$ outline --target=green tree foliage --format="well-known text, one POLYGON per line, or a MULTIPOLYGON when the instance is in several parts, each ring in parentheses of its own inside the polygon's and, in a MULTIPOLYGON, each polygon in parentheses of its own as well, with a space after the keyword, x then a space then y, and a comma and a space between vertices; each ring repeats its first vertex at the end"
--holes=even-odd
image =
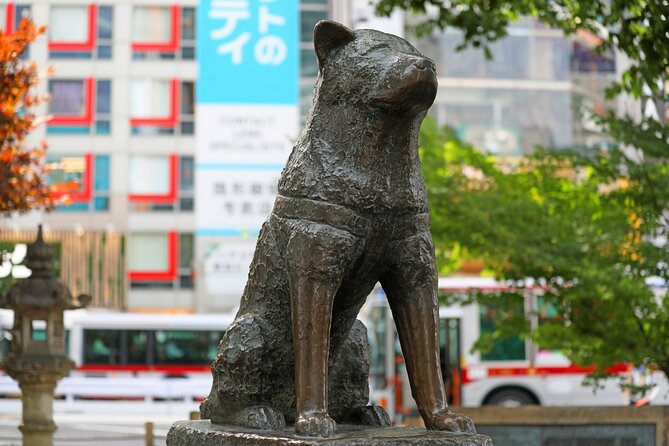
MULTIPOLYGON (((546 289, 543 299, 560 315, 532 332, 524 318, 511 314, 493 337, 526 332, 543 348, 560 348, 575 364, 596 366, 593 378, 604 376, 607 368, 622 362, 659 368, 669 377, 669 303, 666 288, 651 289, 647 282, 669 283, 669 131, 661 111, 661 123, 649 117, 636 121, 611 111, 595 119, 616 143, 609 148, 577 153, 541 152, 515 166, 501 166, 462 142, 451 132, 427 123, 423 130, 422 152, 433 217, 433 228, 440 266, 444 272, 457 266, 458 259, 470 257, 483 259, 488 270, 499 278, 523 284, 528 278, 546 289)), ((669 0, 516 0, 494 1, 454 0, 379 0, 377 11, 386 16, 398 7, 418 14, 417 34, 452 27, 464 32, 461 47, 480 47, 492 58, 488 45, 506 36, 508 25, 526 15, 568 34, 588 32, 600 39, 596 52, 614 49, 626 55, 631 64, 607 93, 611 99, 622 92, 640 100, 648 99, 664 103, 664 81, 669 69, 669 0)), ((502 298, 496 302, 509 307, 502 298)), ((485 337, 478 346, 486 347, 485 337)), ((494 298, 478 296, 479 300, 494 298)))
POLYGON ((593 33, 602 39, 599 51, 616 48, 626 54, 632 62, 621 83, 611 93, 624 89, 640 96, 644 82, 657 94, 660 87, 656 81, 664 76, 669 62, 669 2, 665 0, 515 0, 496 1, 462 0, 378 0, 377 13, 388 16, 397 8, 404 9, 420 15, 422 20, 413 30, 420 35, 429 34, 432 30, 450 27, 462 30, 464 38, 461 48, 470 45, 483 48, 490 57, 489 44, 506 36, 508 26, 523 16, 534 18, 552 27, 561 29, 567 34, 585 31, 593 33))
POLYGON ((576 365, 597 367, 590 375, 594 378, 605 377, 607 369, 623 363, 659 368, 669 376, 669 312, 666 289, 648 287, 648 280, 667 280, 667 246, 661 242, 667 231, 661 216, 669 201, 669 174, 666 162, 653 162, 623 171, 622 151, 613 150, 592 155, 563 152, 540 151, 514 165, 503 164, 458 139, 452 130, 437 128, 433 121, 427 119, 421 131, 421 154, 432 216, 432 229, 440 272, 446 274, 457 268, 463 259, 482 259, 488 272, 516 287, 502 294, 474 294, 464 298, 464 303, 474 301, 508 310, 498 330, 481 338, 477 347, 485 352, 494 340, 520 333, 531 337, 542 348, 562 350, 576 365), (528 278, 533 288, 541 288, 542 309, 559 317, 548 318, 533 331, 515 304, 527 292, 528 278))

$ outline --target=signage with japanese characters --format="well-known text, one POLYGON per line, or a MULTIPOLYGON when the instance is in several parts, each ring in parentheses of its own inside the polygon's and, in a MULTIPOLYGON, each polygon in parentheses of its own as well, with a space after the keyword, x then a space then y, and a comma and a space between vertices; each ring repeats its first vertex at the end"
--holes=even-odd
POLYGON ((260 166, 255 167, 251 166, 231 166, 227 169, 220 169, 214 166, 210 169, 203 168, 199 174, 196 184, 196 195, 198 201, 202 197, 210 197, 208 201, 204 202, 198 215, 203 220, 198 223, 198 235, 221 235, 226 236, 255 235, 271 211, 276 194, 280 171, 274 170, 271 165, 264 169, 260 166), (217 225, 216 222, 229 222, 234 222, 233 225, 217 225))
POLYGON ((198 59, 196 142, 196 183, 201 183, 198 189, 196 208, 196 226, 210 233, 215 228, 226 234, 232 229, 258 229, 266 216, 256 212, 256 220, 250 220, 248 215, 220 210, 230 208, 230 200, 237 200, 236 208, 246 199, 243 195, 223 196, 214 185, 218 180, 227 181, 238 172, 243 177, 236 182, 246 182, 244 189, 251 188, 253 171, 258 171, 261 176, 277 178, 297 136, 299 121, 298 95, 299 79, 298 32, 299 4, 297 0, 201 0, 198 10, 198 59))
POLYGON ((209 243, 204 253, 204 264, 203 268, 205 276, 204 287, 208 293, 215 294, 222 291, 241 293, 245 286, 249 268, 255 248, 255 239, 235 237, 227 237, 217 242, 209 243))
POLYGON ((260 228, 270 211, 276 194, 277 180, 298 135, 299 117, 299 0, 200 0, 197 15, 197 50, 198 72, 196 87, 196 197, 195 209, 198 257, 203 269, 206 292, 212 294, 238 291, 247 276, 249 256, 260 228), (230 255, 232 247, 244 245, 245 258, 232 269, 222 258, 230 255))
POLYGON ((299 13, 297 0, 201 0, 198 12, 197 58, 199 67, 197 90, 197 104, 270 104, 297 105, 298 93, 297 85, 299 64, 298 55, 298 23, 299 13))

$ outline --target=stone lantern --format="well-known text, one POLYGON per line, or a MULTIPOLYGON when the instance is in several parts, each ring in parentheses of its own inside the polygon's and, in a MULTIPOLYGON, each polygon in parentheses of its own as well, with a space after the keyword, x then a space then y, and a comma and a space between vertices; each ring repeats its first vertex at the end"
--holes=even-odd
POLYGON ((23 406, 22 423, 19 427, 23 435, 23 446, 51 446, 53 442, 53 434, 56 428, 52 418, 52 411, 54 391, 58 380, 68 375, 75 363, 65 355, 65 331, 63 319, 64 310, 83 308, 90 302, 91 297, 84 295, 74 298, 67 287, 54 277, 52 248, 44 242, 40 224, 36 241, 27 247, 26 265, 32 272, 31 276, 14 284, 0 302, 0 307, 14 310, 14 326, 12 330, 12 338, 11 349, 5 361, 5 372, 18 382, 22 392, 22 402, 23 406))

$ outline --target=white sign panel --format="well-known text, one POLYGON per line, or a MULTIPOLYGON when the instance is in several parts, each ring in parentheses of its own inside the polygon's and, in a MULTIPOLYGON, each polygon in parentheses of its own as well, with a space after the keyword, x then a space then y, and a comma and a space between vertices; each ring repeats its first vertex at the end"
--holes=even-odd
POLYGON ((196 212, 196 217, 199 223, 198 230, 199 235, 212 235, 235 236, 252 232, 256 234, 271 211, 276 194, 277 185, 280 171, 252 169, 250 168, 243 170, 232 168, 225 170, 220 170, 216 168, 201 170, 196 183, 196 195, 198 199, 198 206, 196 212))
POLYGON ((207 292, 211 294, 226 292, 241 295, 245 285, 256 242, 256 237, 243 238, 233 237, 225 237, 216 242, 209 243, 205 249, 204 262, 205 284, 207 292))
POLYGON ((212 163, 254 164, 275 164, 280 169, 285 163, 296 139, 299 116, 299 109, 293 105, 222 105, 202 104, 197 107, 198 126, 208 130, 199 135, 197 143, 198 167, 206 168, 212 163))
POLYGON ((195 205, 196 235, 199 239, 197 257, 204 270, 200 278, 208 294, 239 294, 245 281, 259 229, 272 208, 279 176, 298 134, 299 118, 298 90, 299 82, 299 0, 200 0, 197 14, 198 76, 196 86, 196 162, 195 169, 196 201, 195 205))

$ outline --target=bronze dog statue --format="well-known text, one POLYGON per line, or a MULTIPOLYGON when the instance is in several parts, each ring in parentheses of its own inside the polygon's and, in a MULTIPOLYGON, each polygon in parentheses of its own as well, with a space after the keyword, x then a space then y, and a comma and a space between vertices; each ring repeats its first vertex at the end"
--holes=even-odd
POLYGON ((388 416, 379 406, 368 406, 369 354, 365 327, 355 318, 377 281, 384 287, 393 314, 405 359, 413 396, 428 429, 475 432, 472 420, 448 410, 439 362, 437 280, 427 198, 417 150, 419 127, 436 95, 437 83, 434 63, 401 38, 372 30, 351 30, 335 22, 321 21, 315 27, 314 40, 320 71, 311 112, 281 176, 274 209, 262 228, 237 317, 222 339, 213 367, 214 383, 210 394, 201 407, 202 417, 216 422, 263 429, 278 429, 293 421, 297 434, 328 437, 335 434, 335 421, 388 426, 388 416))

